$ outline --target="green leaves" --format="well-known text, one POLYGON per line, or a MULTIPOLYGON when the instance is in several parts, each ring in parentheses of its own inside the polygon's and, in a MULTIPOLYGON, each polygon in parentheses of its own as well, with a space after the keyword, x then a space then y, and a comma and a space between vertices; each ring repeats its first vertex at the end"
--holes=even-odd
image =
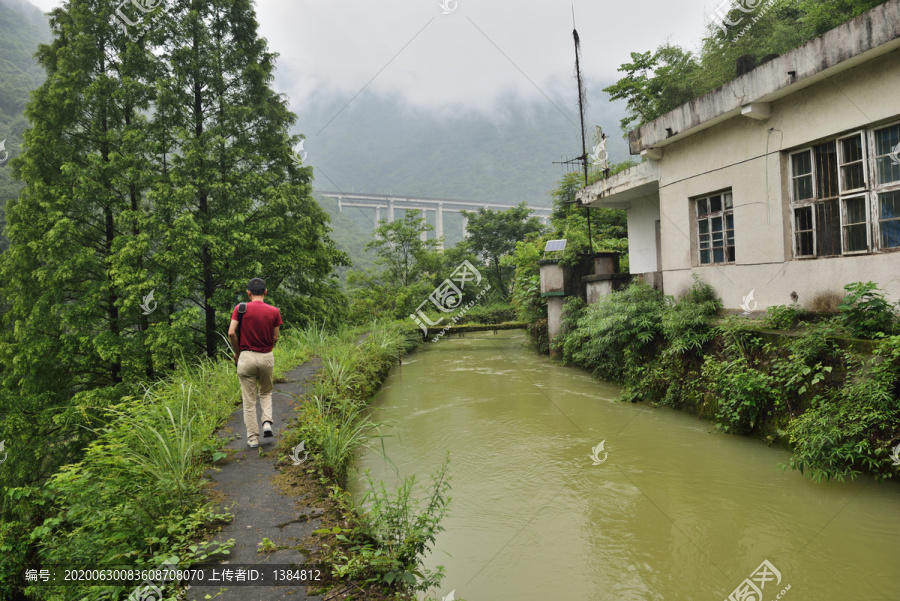
POLYGON ((883 2, 883 0, 841 0, 837 2, 824 2, 820 0, 802 0, 793 3, 774 0, 769 3, 757 3, 757 10, 750 13, 736 7, 731 8, 728 16, 736 25, 722 30, 710 24, 698 54, 667 43, 660 45, 655 51, 631 52, 631 62, 620 65, 619 72, 626 74, 614 84, 604 89, 614 99, 626 100, 628 113, 621 123, 622 130, 626 132, 655 119, 673 109, 715 89, 736 77, 736 57, 749 54, 759 59, 768 54, 783 54, 795 48, 883 2))
POLYGON ((376 239, 366 244, 365 249, 374 251, 379 258, 376 262, 387 267, 389 277, 403 286, 408 286, 424 272, 430 268, 434 270, 438 260, 435 250, 440 241, 434 240, 422 240, 421 235, 435 229, 416 212, 407 211, 401 219, 396 219, 392 222, 381 221, 374 233, 376 239))
POLYGON ((890 333, 898 317, 875 282, 845 284, 844 288, 847 293, 839 306, 840 314, 840 322, 848 331, 852 335, 859 338, 880 338, 890 333))
POLYGON ((517 243, 524 241, 528 236, 542 231, 543 227, 537 217, 530 217, 530 210, 524 202, 517 206, 503 211, 488 209, 483 207, 474 212, 462 211, 463 215, 468 219, 468 236, 462 244, 469 251, 478 256, 487 267, 497 289, 504 299, 508 298, 509 270, 503 259, 514 252, 517 243))

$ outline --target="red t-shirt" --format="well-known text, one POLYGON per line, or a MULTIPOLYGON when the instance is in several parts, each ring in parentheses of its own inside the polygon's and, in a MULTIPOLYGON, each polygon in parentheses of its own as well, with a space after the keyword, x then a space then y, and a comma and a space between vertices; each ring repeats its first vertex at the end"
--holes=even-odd
MULTIPOLYGON (((281 326, 283 322, 279 309, 262 301, 252 301, 247 303, 247 309, 241 322, 239 334, 240 351, 252 351, 264 353, 271 352, 274 346, 273 333, 274 327, 281 326)), ((232 320, 238 321, 238 306, 235 306, 232 316, 232 320)))

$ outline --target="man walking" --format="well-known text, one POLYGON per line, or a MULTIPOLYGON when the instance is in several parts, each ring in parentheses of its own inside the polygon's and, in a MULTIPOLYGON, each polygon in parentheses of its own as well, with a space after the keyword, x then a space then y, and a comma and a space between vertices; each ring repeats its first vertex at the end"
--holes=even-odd
POLYGON ((247 292, 250 299, 242 316, 240 312, 241 305, 236 306, 233 312, 228 335, 234 349, 236 349, 235 360, 242 390, 243 408, 248 447, 255 448, 259 447, 259 430, 257 421, 256 396, 258 391, 262 413, 263 437, 273 437, 272 424, 272 402, 274 359, 272 351, 279 338, 280 327, 283 323, 279 309, 264 302, 267 292, 265 281, 257 277, 249 280, 247 292))

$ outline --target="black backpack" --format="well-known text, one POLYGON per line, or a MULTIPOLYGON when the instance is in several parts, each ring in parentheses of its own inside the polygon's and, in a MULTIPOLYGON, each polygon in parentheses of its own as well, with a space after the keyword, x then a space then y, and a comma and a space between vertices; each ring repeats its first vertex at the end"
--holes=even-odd
POLYGON ((238 347, 236 351, 240 352, 240 337, 242 320, 247 309, 247 303, 240 303, 238 306, 238 313, 237 322, 236 335, 238 342, 238 347))

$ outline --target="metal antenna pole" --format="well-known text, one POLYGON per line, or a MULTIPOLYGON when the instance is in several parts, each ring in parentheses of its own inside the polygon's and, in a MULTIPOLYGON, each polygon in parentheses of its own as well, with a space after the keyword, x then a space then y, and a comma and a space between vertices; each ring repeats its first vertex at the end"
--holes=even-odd
MULTIPOLYGON (((578 87, 578 94, 582 149, 582 161, 585 188, 588 184, 588 169, 584 121, 584 102, 585 92, 580 70, 580 42, 577 30, 575 28, 574 6, 572 6, 573 20, 573 35, 575 47, 576 69, 576 75, 578 87)), ((590 215, 590 208, 585 206, 587 218, 589 246, 591 257, 594 254, 592 242, 590 215)))

